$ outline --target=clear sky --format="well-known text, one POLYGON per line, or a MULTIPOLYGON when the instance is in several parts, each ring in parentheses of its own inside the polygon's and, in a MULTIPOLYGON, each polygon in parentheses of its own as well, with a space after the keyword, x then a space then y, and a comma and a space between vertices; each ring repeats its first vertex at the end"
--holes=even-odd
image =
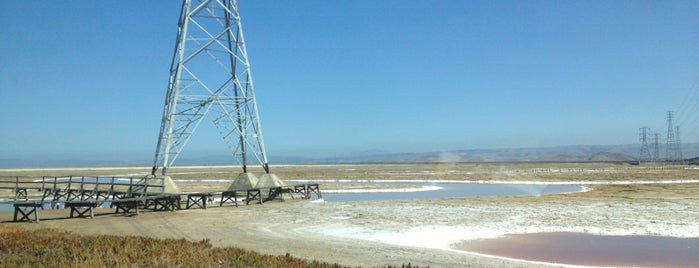
MULTIPOLYGON (((667 129, 665 112, 673 109, 685 142, 699 142, 699 1, 537 1, 295 0, 260 0, 239 3, 268 155, 325 156, 372 150, 392 152, 418 152, 466 149, 578 145, 637 144, 639 127, 647 126, 664 135, 667 129)), ((120 157, 152 160, 162 112, 181 2, 177 1, 0 1, 0 158, 43 158, 120 157)), ((204 123, 181 156, 228 151, 211 124, 204 123)))

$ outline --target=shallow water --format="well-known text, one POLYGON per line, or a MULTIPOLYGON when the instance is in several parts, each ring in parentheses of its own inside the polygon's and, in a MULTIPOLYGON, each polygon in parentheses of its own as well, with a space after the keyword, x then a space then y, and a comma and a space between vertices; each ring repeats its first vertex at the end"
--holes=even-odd
MULTIPOLYGON (((382 186, 375 189, 364 189, 353 192, 344 192, 340 191, 332 192, 325 192, 321 189, 325 201, 334 202, 363 201, 392 200, 421 199, 449 198, 470 197, 503 196, 534 195, 539 195, 552 194, 582 191, 585 186, 580 184, 555 184, 551 185, 543 184, 475 183, 452 183, 442 182, 438 183, 421 181, 417 182, 380 182, 372 181, 365 184, 374 184, 382 186), (414 187, 405 189, 406 185, 414 187), (397 186, 391 189, 391 185, 397 186)), ((0 212, 5 211, 14 211, 10 199, 2 199, 0 205, 0 212)), ((230 183, 228 180, 221 183, 230 183)), ((44 207, 49 208, 48 204, 44 207)))
POLYGON ((335 202, 358 201, 385 200, 424 199, 443 198, 474 197, 499 196, 540 195, 582 191, 585 185, 575 184, 566 185, 526 184, 501 184, 479 183, 400 183, 392 182, 388 183, 378 182, 372 182, 377 184, 410 185, 423 186, 416 189, 428 189, 426 190, 412 190, 377 192, 323 192, 323 197, 326 201, 335 202))
POLYGON ((655 236, 611 236, 593 235, 581 233, 556 232, 553 233, 513 234, 499 238, 467 241, 453 246, 457 249, 490 255, 530 261, 554 263, 573 265, 600 266, 668 267, 699 267, 699 238, 682 238, 655 236))

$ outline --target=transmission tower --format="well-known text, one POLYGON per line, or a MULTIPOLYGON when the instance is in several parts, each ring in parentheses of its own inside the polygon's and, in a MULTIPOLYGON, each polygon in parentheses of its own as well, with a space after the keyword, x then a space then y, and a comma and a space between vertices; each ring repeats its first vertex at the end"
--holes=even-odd
POLYGON ((680 127, 678 126, 676 126, 676 132, 675 130, 676 140, 676 157, 677 161, 682 161, 683 159, 682 148, 680 138, 680 127))
POLYGON ((646 127, 641 127, 639 130, 639 139, 641 143, 641 149, 640 154, 639 161, 650 161, 651 157, 648 144, 650 132, 650 128, 646 127))
POLYGON ((667 119, 668 125, 666 145, 666 161, 676 161, 677 159, 677 155, 676 144, 677 146, 675 139, 673 123, 673 112, 668 110, 667 115, 667 119))
POLYGON ((169 81, 152 172, 154 176, 159 168, 165 176, 205 116, 210 117, 223 139, 233 152, 233 156, 242 167, 243 173, 247 173, 247 166, 252 160, 261 165, 267 175, 269 171, 249 62, 236 0, 184 0, 182 6, 178 24, 176 42, 170 69, 169 81))
POLYGON ((660 159, 660 152, 659 147, 660 133, 654 133, 653 139, 654 149, 653 161, 659 161, 660 159))

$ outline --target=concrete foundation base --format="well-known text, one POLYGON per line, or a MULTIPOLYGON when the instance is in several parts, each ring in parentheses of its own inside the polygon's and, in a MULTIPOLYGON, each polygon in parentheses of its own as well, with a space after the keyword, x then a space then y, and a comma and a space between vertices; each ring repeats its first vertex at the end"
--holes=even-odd
POLYGON ((259 180, 254 174, 248 173, 240 173, 229 187, 228 189, 229 191, 238 190, 245 190, 255 188, 259 181, 259 180))

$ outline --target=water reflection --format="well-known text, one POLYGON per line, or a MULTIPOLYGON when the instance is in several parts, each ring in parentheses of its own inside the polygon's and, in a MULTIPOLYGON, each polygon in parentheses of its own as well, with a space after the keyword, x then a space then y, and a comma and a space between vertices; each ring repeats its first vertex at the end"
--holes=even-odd
POLYGON ((554 233, 513 234, 500 238, 469 241, 454 245, 455 249, 497 256, 532 261, 575 265, 598 266, 674 267, 697 267, 699 263, 699 238, 682 238, 655 236, 605 236, 580 233, 555 232, 554 233))
POLYGON ((425 182, 421 184, 417 184, 413 182, 371 182, 383 186, 378 189, 389 189, 384 191, 379 190, 375 191, 371 190, 366 190, 362 192, 357 192, 327 191, 323 192, 323 196, 326 201, 344 202, 349 201, 390 200, 421 199, 448 198, 471 197, 500 196, 539 195, 573 192, 578 192, 583 190, 585 186, 580 184, 558 184, 554 185, 540 184, 509 184, 471 183, 443 183, 425 182), (401 186, 413 185, 413 189, 401 189, 398 191, 389 190, 391 189, 390 185, 401 186), (387 183, 389 187, 385 187, 387 183))
MULTIPOLYGON (((471 183, 440 181, 442 182, 420 181, 363 181, 362 184, 370 186, 366 188, 349 190, 327 190, 325 183, 334 184, 343 184, 356 183, 356 180, 343 182, 339 181, 330 182, 323 182, 322 191, 324 200, 332 202, 363 201, 392 200, 448 198, 473 197, 501 196, 536 195, 554 194, 583 191, 586 185, 578 184, 544 184, 538 183, 534 184, 520 183, 471 183)), ((0 211, 13 211, 11 199, 0 200, 0 211)), ((318 181, 302 180, 287 180, 288 184, 307 183, 318 183, 318 181)), ((230 180, 218 180, 206 182, 215 183, 230 184, 230 180)), ((202 181, 194 181, 178 180, 177 183, 190 183, 202 181)))

